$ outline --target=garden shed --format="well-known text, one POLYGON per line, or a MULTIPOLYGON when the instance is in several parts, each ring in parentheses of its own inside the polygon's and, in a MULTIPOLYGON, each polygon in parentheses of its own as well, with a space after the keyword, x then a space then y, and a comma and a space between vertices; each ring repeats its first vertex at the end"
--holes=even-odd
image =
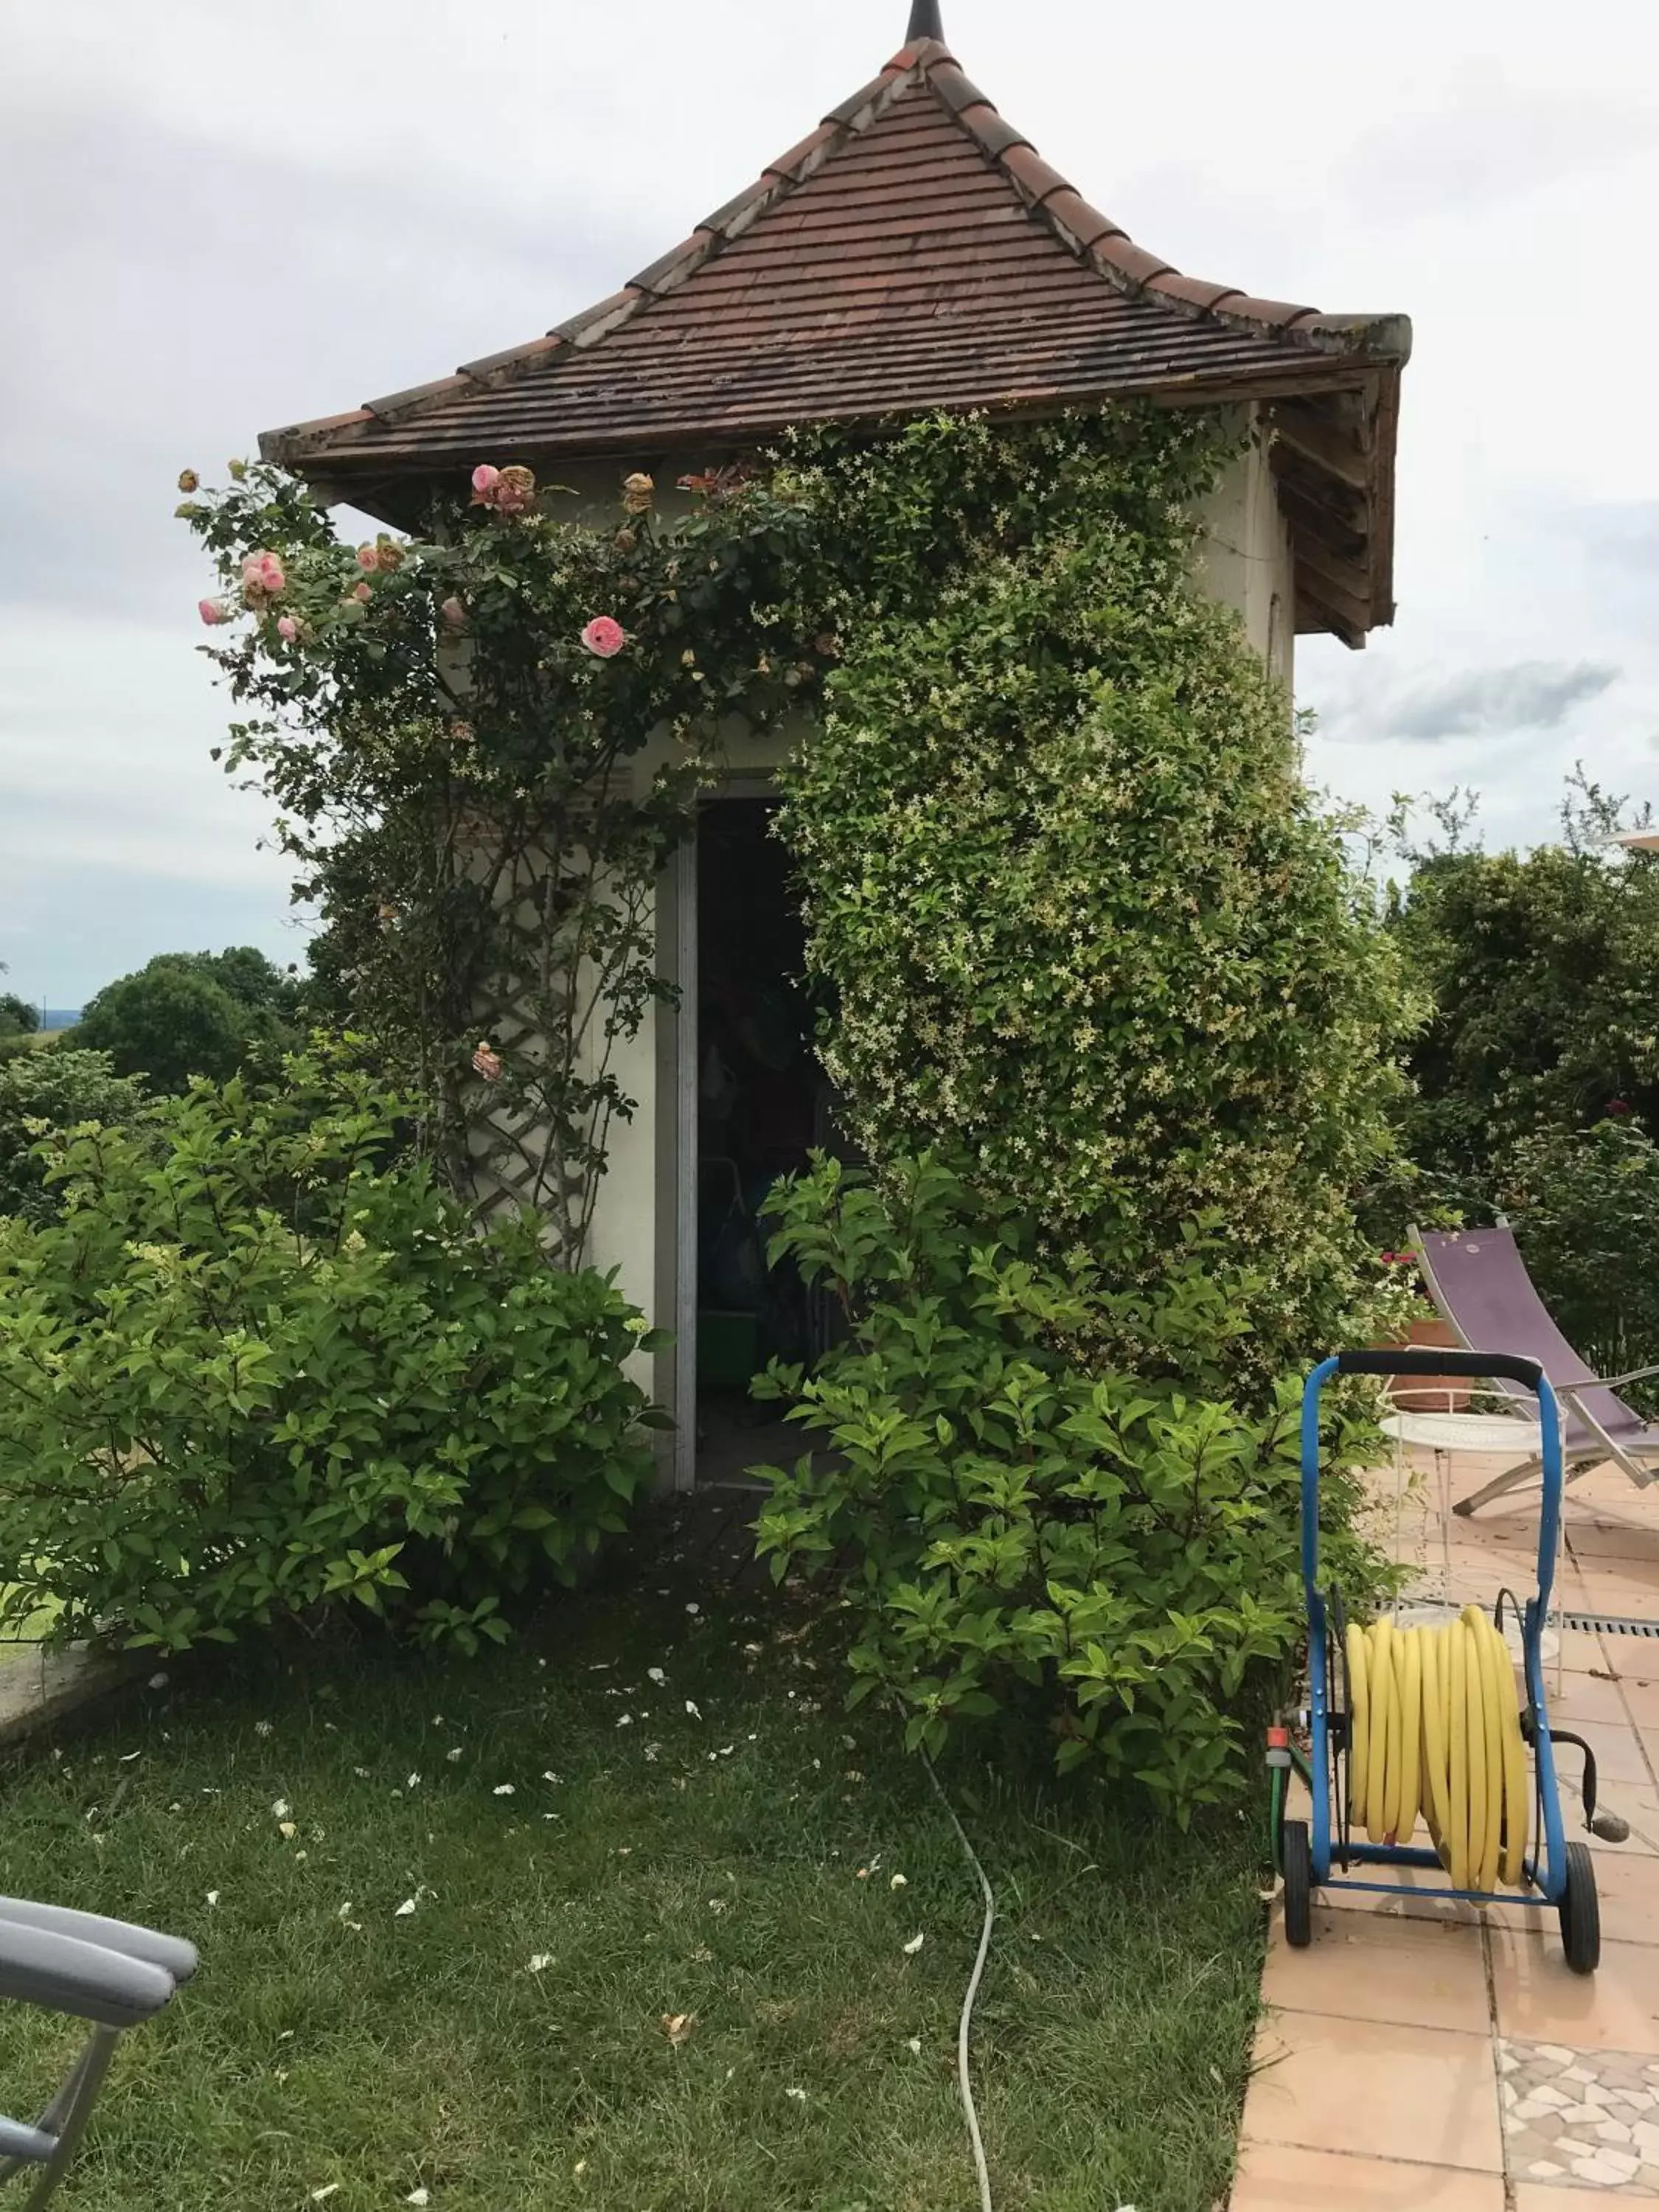
MULTIPOLYGON (((1201 514, 1201 586, 1237 612, 1251 643, 1289 686, 1297 634, 1329 633, 1355 649, 1391 617, 1396 410, 1411 331, 1403 316, 1326 313, 1182 274, 1086 202, 968 78, 945 42, 937 0, 917 0, 902 51, 744 189, 606 300, 543 336, 470 362, 440 380, 264 436, 264 456, 301 473, 319 495, 404 527, 418 524, 434 490, 458 489, 477 462, 526 464, 582 501, 614 501, 622 477, 643 472, 666 490, 688 472, 707 476, 793 425, 973 409, 1032 414, 1127 398, 1235 410, 1241 451, 1201 514)), ((751 1237, 756 1193, 831 1133, 831 1107, 811 1053, 784 855, 766 834, 769 775, 781 750, 734 738, 728 787, 704 805, 698 836, 675 860, 656 902, 660 963, 681 1004, 648 1012, 620 1077, 640 1106, 615 1133, 590 1252, 677 1340, 659 1358, 657 1393, 677 1418, 672 1479, 683 1488, 755 1455, 719 1417, 766 1350, 811 1341, 817 1323, 806 1299, 770 1312, 751 1237)))

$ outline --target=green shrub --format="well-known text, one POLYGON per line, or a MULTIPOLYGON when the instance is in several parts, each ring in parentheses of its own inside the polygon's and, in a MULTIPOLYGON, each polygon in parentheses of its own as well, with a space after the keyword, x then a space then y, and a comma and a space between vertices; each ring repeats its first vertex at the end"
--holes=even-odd
POLYGON ((63 1218, 43 1224, 0 1222, 0 1547, 15 1583, 3 1603, 15 1614, 56 1599, 61 1632, 174 1649, 354 1602, 430 1636, 501 1637, 501 1601, 547 1571, 566 1583, 649 1479, 652 1410, 622 1363, 651 1337, 606 1278, 555 1272, 523 1224, 481 1239, 421 1164, 399 1159, 392 1143, 400 1103, 363 1075, 313 1057, 290 1059, 282 1087, 261 1094, 237 1079, 159 1103, 140 1127, 76 1136, 63 1151, 63 1218))
POLYGON ((49 1218, 58 1210, 58 1198, 47 1186, 40 1146, 87 1123, 120 1125, 135 1120, 144 1104, 144 1091, 136 1080, 115 1076, 106 1054, 50 1046, 25 1050, 14 1059, 0 1058, 0 1214, 19 1214, 35 1220, 49 1218))
MULTIPOLYGON (((1158 1290, 1107 1295, 1091 1274, 1067 1279, 1032 1259, 1025 1234, 985 1222, 955 1174, 926 1158, 901 1166, 885 1189, 829 1160, 777 1194, 775 1244, 838 1300, 848 1333, 813 1376, 775 1367, 759 1386, 819 1438, 792 1471, 761 1468, 772 1490, 758 1525, 762 1553, 812 1571, 851 1555, 853 1701, 879 1692, 904 1715, 908 1744, 938 1750, 956 1724, 1013 1714, 1048 1727, 1062 1771, 1092 1761, 1112 1780, 1133 1776, 1180 1816, 1241 1788, 1238 1705, 1250 1677, 1286 1667, 1304 1629, 1297 1560, 1299 1386, 1286 1382, 1259 1418, 1176 1380, 1181 1372, 1224 1373, 1250 1285, 1227 1278, 1212 1236, 1195 1227, 1158 1290), (1114 1296, 1145 1371, 1098 1376, 1082 1368, 1070 1347, 1092 1332, 1098 1300, 1114 1296)), ((1378 1586, 1378 1565, 1347 1529, 1362 1430, 1333 1401, 1324 1499, 1326 1571, 1353 1601, 1378 1586)))
POLYGON ((1355 1203, 1390 1151, 1396 1050, 1413 1013, 1370 895, 1348 873, 1340 833, 1302 781, 1289 698, 1227 611, 1194 588, 1194 506, 1231 453, 1212 418, 1116 409, 1037 425, 949 417, 908 423, 850 466, 836 446, 793 487, 834 543, 864 553, 838 619, 842 657, 826 681, 823 717, 789 765, 779 830, 800 866, 811 971, 834 999, 822 1054, 865 1155, 878 1163, 931 1148, 963 1160, 997 1206, 1031 1216, 1050 1261, 1109 1238, 1120 1267, 1150 1285, 1188 1219, 1216 1212, 1249 1269, 1248 1327, 1227 1347, 1243 1382, 1264 1390, 1285 1367, 1373 1328, 1374 1245, 1356 1226, 1355 1203))
MULTIPOLYGON (((1496 1179, 1498 1198, 1540 1293, 1566 1338, 1600 1373, 1613 1376, 1659 1360, 1659 1144, 1622 1115, 1583 1130, 1546 1129, 1520 1140, 1505 1155, 1496 1179)), ((1651 1383, 1633 1392, 1650 1411, 1659 1413, 1659 1391, 1651 1383)))

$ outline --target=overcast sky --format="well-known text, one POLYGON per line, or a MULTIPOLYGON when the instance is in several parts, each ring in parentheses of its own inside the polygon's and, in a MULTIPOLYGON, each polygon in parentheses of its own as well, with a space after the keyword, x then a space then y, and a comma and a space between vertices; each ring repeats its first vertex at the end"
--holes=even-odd
MULTIPOLYGON (((301 0, 228 9, 219 0, 12 0, 0 22, 0 951, 13 988, 70 1006, 155 951, 252 941, 287 959, 303 951, 258 800, 230 792, 207 757, 226 716, 200 655, 195 601, 210 583, 173 508, 180 466, 216 475, 266 427, 350 406, 543 331, 653 259, 878 70, 902 39, 908 0, 301 0)), ((1322 639, 1300 645, 1298 691, 1323 716, 1311 770, 1340 794, 1381 804, 1393 789, 1479 786, 1492 842, 1551 835, 1562 774, 1580 756, 1599 781, 1659 799, 1659 439, 1652 408, 1659 313, 1650 262, 1659 191, 1659 10, 1644 0, 1399 0, 1386 12, 1310 0, 1200 0, 1149 10, 1075 0, 945 0, 945 25, 963 67, 1085 196, 1187 272, 1333 310, 1406 311, 1417 328, 1401 422, 1397 625, 1356 656, 1322 639)))

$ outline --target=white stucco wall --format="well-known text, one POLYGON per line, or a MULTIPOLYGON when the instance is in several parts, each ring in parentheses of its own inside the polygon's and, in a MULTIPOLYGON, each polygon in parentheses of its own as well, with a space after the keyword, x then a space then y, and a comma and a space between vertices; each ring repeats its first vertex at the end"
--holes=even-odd
POLYGON ((1239 428, 1249 431, 1250 441, 1199 510, 1203 533, 1196 572, 1202 589, 1240 614, 1249 640, 1289 690, 1292 685, 1295 627, 1294 569, 1290 538, 1268 459, 1258 410, 1251 420, 1240 416, 1239 428))

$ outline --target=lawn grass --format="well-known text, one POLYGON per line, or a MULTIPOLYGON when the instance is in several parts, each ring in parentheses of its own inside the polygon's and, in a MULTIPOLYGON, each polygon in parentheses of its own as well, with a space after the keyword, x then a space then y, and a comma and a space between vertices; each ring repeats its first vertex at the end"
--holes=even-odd
MULTIPOLYGON (((832 1627, 770 1599, 716 1598, 654 1571, 644 1584, 573 1600, 508 1650, 471 1661, 395 1655, 373 1644, 291 1660, 216 1657, 131 1697, 81 1735, 21 1757, 5 1776, 0 1874, 4 1887, 164 1926, 200 1943, 203 1973, 160 2021, 126 2040, 64 2212, 302 2212, 319 2190, 331 2212, 397 2206, 423 2188, 434 2211, 970 2212, 976 2200, 953 2072, 957 2016, 981 1928, 978 1890, 923 1771, 894 1752, 887 1723, 842 1712, 832 1627), (677 2048, 662 2020, 696 2015, 677 2048)), ((1079 1793, 1060 1795, 958 1759, 945 1778, 998 1893, 1000 1917, 975 2021, 975 2078, 1000 2212, 1208 2212, 1226 2191, 1256 1999, 1262 1933, 1253 1824, 1232 1815, 1184 1838, 1079 1793)), ((44 2093, 66 2046, 62 2027, 15 2007, 0 2013, 0 2106, 20 2114, 44 2093)))

